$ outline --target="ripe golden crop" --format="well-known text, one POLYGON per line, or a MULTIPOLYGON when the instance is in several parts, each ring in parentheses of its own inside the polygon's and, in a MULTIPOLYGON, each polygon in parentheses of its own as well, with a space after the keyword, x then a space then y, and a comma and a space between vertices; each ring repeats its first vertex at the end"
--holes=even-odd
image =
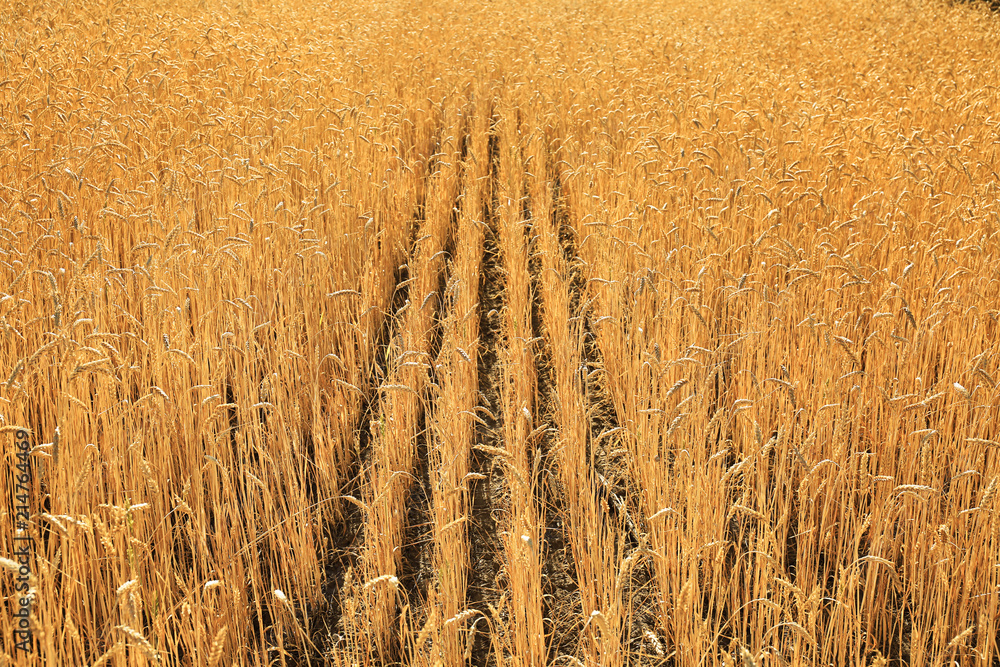
POLYGON ((35 1, 0 12, 0 415, 6 502, 0 508, 0 664, 53 665, 705 665, 993 665, 1000 657, 1000 192, 1000 22, 983 7, 924 0, 801 2, 552 2, 194 2, 35 1))

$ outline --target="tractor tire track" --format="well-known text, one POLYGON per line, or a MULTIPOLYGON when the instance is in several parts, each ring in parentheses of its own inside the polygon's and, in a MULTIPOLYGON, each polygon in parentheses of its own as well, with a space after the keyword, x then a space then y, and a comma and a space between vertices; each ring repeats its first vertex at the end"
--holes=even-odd
MULTIPOLYGON (((357 419, 353 429, 353 456, 349 465, 347 479, 336 505, 340 520, 326 526, 326 537, 329 541, 331 554, 325 568, 325 581, 322 589, 323 617, 321 636, 312 639, 320 647, 338 644, 342 640, 344 629, 342 621, 344 596, 347 592, 343 590, 348 572, 356 570, 363 541, 364 514, 360 500, 363 492, 364 468, 370 462, 372 443, 372 420, 381 410, 378 387, 387 375, 387 354, 389 343, 396 334, 397 322, 389 315, 401 309, 408 299, 408 265, 401 265, 394 271, 392 292, 388 312, 381 314, 381 321, 374 342, 374 354, 365 378, 365 393, 360 403, 357 419)), ((415 219, 412 223, 414 229, 418 228, 419 220, 415 219)))
POLYGON ((559 244, 572 269, 569 279, 570 307, 573 316, 582 319, 582 343, 580 352, 582 384, 588 424, 586 445, 589 460, 593 461, 595 480, 594 494, 601 509, 614 529, 616 551, 636 559, 636 564, 630 565, 622 601, 628 611, 622 628, 621 645, 636 655, 664 656, 662 643, 655 631, 656 617, 651 611, 655 606, 656 595, 651 564, 645 556, 646 541, 641 503, 641 486, 620 459, 628 456, 627 450, 618 444, 615 436, 621 428, 605 376, 606 372, 603 355, 593 328, 592 303, 585 273, 585 259, 579 251, 582 232, 574 227, 565 206, 561 179, 558 174, 553 177, 553 220, 558 230, 559 244))
MULTIPOLYGON (((576 577, 577 569, 569 532, 571 528, 564 523, 569 511, 569 499, 559 474, 558 430, 550 425, 543 431, 539 444, 542 461, 537 482, 543 496, 544 541, 542 582, 545 631, 549 638, 548 657, 550 662, 563 655, 574 656, 579 655, 581 634, 584 628, 584 611, 581 591, 576 577)), ((543 274, 545 269, 540 244, 542 227, 551 222, 537 217, 545 210, 535 193, 533 198, 529 191, 528 206, 530 223, 526 230, 530 240, 529 268, 532 297, 531 315, 533 332, 539 339, 536 367, 540 418, 551 424, 557 419, 560 409, 552 336, 546 323, 543 274)))
MULTIPOLYGON (((493 454, 483 447, 502 448, 501 428, 503 416, 500 409, 498 352, 501 299, 498 286, 502 285, 503 277, 499 261, 495 197, 497 176, 495 167, 496 137, 491 130, 488 141, 489 184, 482 198, 481 215, 484 222, 478 290, 479 316, 477 358, 478 387, 473 449, 470 462, 469 501, 469 547, 470 565, 466 606, 479 612, 483 618, 489 618, 490 606, 497 606, 500 596, 496 580, 501 568, 500 555, 501 547, 498 536, 499 524, 495 515, 505 494, 503 476, 493 454)), ((475 667, 486 667, 496 664, 491 648, 491 636, 484 631, 474 634, 470 648, 471 664, 475 667)), ((490 125, 495 124, 495 113, 490 109, 490 125)))

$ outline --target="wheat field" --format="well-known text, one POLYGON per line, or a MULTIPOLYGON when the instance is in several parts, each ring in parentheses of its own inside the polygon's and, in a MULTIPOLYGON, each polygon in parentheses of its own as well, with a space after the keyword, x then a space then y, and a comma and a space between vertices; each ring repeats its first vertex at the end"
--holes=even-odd
POLYGON ((471 0, 466 2, 249 0, 26 0, 0 10, 0 463, 0 665, 135 666, 594 666, 1000 665, 1000 19, 983 5, 929 1, 471 0))

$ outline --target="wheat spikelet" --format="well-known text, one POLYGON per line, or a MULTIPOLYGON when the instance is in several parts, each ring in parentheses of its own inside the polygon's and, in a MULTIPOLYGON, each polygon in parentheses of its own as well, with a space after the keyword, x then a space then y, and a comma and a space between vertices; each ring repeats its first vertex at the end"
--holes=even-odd
POLYGON ((98 657, 91 665, 91 667, 100 667, 113 659, 125 648, 125 644, 122 642, 116 642, 110 649, 98 657))
POLYGON ((41 517, 45 519, 50 524, 55 527, 63 538, 68 538, 69 535, 67 530, 58 517, 42 512, 41 517))
POLYGON ((15 366, 6 384, 7 386, 8 393, 16 380, 18 376, 23 369, 25 364, 25 360, 21 359, 15 366))
POLYGON ((154 470, 151 464, 147 460, 146 458, 140 455, 139 458, 139 466, 148 487, 155 494, 159 494, 160 491, 159 484, 156 479, 154 470))
POLYGON ((137 579, 132 579, 122 584, 116 591, 116 595, 120 597, 121 596, 128 591, 137 584, 137 579))
POLYGON ((148 640, 138 631, 126 625, 120 625, 115 628, 128 636, 139 648, 142 653, 150 660, 158 664, 162 662, 159 654, 148 640))
POLYGON ((473 445, 473 449, 499 457, 509 462, 513 465, 515 461, 512 455, 505 449, 481 444, 473 445))
POLYGON ((378 576, 367 582, 363 586, 364 589, 369 589, 384 581, 394 588, 398 588, 400 584, 399 580, 396 576, 387 574, 378 576))
POLYGON ((176 506, 176 508, 193 517, 195 514, 192 508, 180 497, 175 495, 173 500, 176 506))
POLYGON ((949 650, 954 648, 960 644, 964 639, 972 634, 976 630, 976 626, 972 625, 967 628, 957 635, 947 644, 946 648, 949 650))
POLYGON ((88 258, 84 263, 81 268, 81 272, 85 272, 96 262, 100 262, 101 260, 102 248, 100 244, 98 244, 97 248, 88 258))
POLYGON ((228 625, 223 625, 216 633, 209 650, 207 663, 209 667, 216 667, 221 659, 228 631, 228 625))
POLYGON ((478 610, 474 609, 467 609, 452 617, 444 621, 444 627, 447 627, 453 624, 461 624, 468 619, 482 613, 478 610))
POLYGON ((981 508, 992 510, 996 493, 998 477, 994 476, 991 480, 983 494, 982 498, 979 504, 981 508))
POLYGON ((752 655, 741 643, 738 648, 745 667, 757 667, 757 664, 752 655))

